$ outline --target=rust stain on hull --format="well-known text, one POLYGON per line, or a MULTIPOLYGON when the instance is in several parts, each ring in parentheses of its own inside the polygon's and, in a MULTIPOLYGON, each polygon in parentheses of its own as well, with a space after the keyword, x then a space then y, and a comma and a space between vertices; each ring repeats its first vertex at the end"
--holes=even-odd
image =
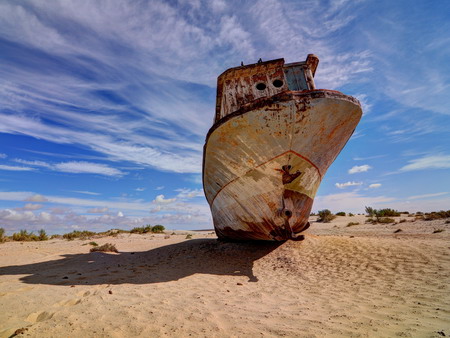
POLYGON ((218 93, 215 123, 208 133, 204 149, 203 170, 203 182, 205 194, 210 205, 216 232, 219 238, 231 240, 270 240, 303 239, 300 233, 309 227, 308 219, 316 192, 325 173, 351 136, 362 115, 360 104, 356 99, 332 90, 316 90, 312 79, 318 62, 317 57, 310 55, 305 62, 285 65, 282 59, 232 69, 222 74, 218 80, 218 93))

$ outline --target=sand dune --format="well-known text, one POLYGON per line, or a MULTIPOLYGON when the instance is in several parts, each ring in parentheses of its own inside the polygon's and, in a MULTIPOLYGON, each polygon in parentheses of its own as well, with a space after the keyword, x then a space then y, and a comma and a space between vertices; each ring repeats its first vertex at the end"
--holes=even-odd
POLYGON ((409 337, 438 337, 450 334, 450 227, 442 221, 424 222, 408 222, 395 225, 359 225, 347 227, 348 222, 362 217, 340 217, 330 224, 313 223, 304 241, 279 243, 219 243, 212 234, 196 233, 190 241, 183 235, 174 235, 167 239, 162 235, 126 235, 96 239, 97 244, 114 243, 119 250, 119 254, 89 253, 88 241, 72 241, 54 240, 32 243, 2 243, 0 247, 0 337, 8 337, 21 328, 27 329, 23 334, 39 337, 62 337, 186 336, 223 337, 237 336, 364 337, 404 336, 409 337), (445 230, 439 233, 432 233, 437 227, 445 230), (399 227, 403 231, 394 234, 399 227))

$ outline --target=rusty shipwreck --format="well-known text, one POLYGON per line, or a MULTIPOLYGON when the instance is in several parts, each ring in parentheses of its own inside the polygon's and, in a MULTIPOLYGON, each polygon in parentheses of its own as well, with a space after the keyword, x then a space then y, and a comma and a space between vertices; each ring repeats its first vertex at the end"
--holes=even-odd
POLYGON ((310 54, 304 62, 285 64, 284 58, 228 69, 218 77, 215 122, 207 134, 203 160, 203 183, 205 194, 211 209, 215 229, 219 239, 236 240, 282 240, 303 238, 299 234, 309 227, 308 219, 316 192, 325 173, 350 138, 362 115, 361 105, 357 99, 332 90, 316 89, 313 78, 319 61, 315 55, 310 54))

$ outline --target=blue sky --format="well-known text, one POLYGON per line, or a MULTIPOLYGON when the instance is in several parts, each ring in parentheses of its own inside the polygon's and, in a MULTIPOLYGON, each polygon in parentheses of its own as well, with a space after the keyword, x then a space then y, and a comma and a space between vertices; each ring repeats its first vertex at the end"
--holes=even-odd
POLYGON ((10 233, 22 229, 35 230, 43 228, 49 233, 63 233, 78 229, 102 230, 156 224, 176 229, 212 228, 211 216, 201 186, 202 147, 214 114, 216 77, 226 69, 245 63, 284 57, 287 62, 303 61, 308 53, 319 55, 320 62, 316 77, 316 87, 339 90, 362 101, 364 115, 354 135, 325 176, 316 198, 313 210, 328 208, 334 211, 363 212, 365 205, 413 211, 450 210, 450 1, 279 1, 273 0, 251 1, 194 0, 166 1, 32 1, 0 1, 0 225, 10 233))

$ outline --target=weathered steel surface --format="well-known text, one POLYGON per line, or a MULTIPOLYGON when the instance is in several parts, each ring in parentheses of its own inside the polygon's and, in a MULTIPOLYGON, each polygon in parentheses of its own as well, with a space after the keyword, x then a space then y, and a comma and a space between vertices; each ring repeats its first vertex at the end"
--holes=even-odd
POLYGON ((306 62, 283 66, 283 60, 234 69, 234 80, 229 79, 231 72, 226 72, 221 76, 227 79, 219 91, 218 102, 219 114, 215 123, 208 134, 204 151, 203 183, 206 196, 211 208, 215 228, 219 238, 242 240, 250 239, 261 240, 283 240, 295 237, 309 226, 308 219, 316 192, 323 176, 350 137, 362 114, 359 101, 336 91, 320 90, 289 91, 290 81, 295 88, 305 85, 309 88, 314 85, 308 74, 313 75, 318 61, 314 64, 315 58, 308 58, 306 62), (249 82, 241 80, 258 74, 263 69, 269 70, 264 81, 282 80, 283 86, 262 90, 268 92, 265 96, 254 94, 254 88, 243 89, 242 82, 253 88, 264 79, 261 75, 249 82), (240 99, 231 100, 228 96, 240 99), (275 70, 277 66, 281 73, 275 70))

